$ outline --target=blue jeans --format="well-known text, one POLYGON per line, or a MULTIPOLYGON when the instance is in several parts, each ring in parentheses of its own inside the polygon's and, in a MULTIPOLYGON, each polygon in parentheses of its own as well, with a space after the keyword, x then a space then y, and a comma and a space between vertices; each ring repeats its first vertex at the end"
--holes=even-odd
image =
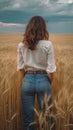
POLYGON ((34 126, 32 126, 28 125, 34 121, 34 109, 33 111, 34 106, 35 94, 37 94, 38 101, 40 109, 41 109, 41 101, 43 100, 45 92, 46 93, 47 93, 52 96, 52 91, 50 83, 50 81, 47 74, 25 74, 25 78, 24 76, 21 89, 21 96, 22 106, 23 120, 24 126, 24 130, 34 130, 34 126))

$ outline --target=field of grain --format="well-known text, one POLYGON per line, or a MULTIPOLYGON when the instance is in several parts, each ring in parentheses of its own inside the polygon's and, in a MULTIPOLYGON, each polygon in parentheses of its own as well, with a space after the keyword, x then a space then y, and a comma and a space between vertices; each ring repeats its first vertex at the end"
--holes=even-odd
MULTIPOLYGON (((21 34, 0 34, 0 130, 22 130, 22 118, 21 103, 20 96, 21 80, 22 80, 20 75, 19 72, 16 71, 17 67, 16 65, 17 57, 17 46, 20 41, 22 41, 23 37, 23 35, 21 34)), ((56 127, 55 125, 56 130, 73 130, 73 34, 50 34, 50 40, 53 42, 55 57, 57 67, 57 71, 52 85, 53 94, 53 98, 56 111, 55 113, 56 119, 56 127)))

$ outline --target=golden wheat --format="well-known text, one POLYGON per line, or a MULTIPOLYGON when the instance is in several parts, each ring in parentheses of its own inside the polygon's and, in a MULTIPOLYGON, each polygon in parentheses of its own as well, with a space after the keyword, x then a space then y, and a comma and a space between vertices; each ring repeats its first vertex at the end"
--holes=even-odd
MULTIPOLYGON (((41 113, 39 113, 38 120, 39 118, 40 125, 40 129, 42 130, 42 124, 44 124, 44 129, 48 130, 48 128, 51 130, 54 128, 54 130, 73 130, 73 79, 73 70, 72 72, 73 64, 73 34, 61 35, 56 34, 54 35, 50 34, 50 40, 52 40, 54 48, 55 54, 56 63, 57 67, 57 71, 52 85, 53 95, 53 104, 54 110, 53 114, 49 115, 54 119, 54 121, 51 125, 51 126, 48 125, 45 119, 45 117, 43 118, 41 113)), ((0 34, 0 130, 22 130, 22 111, 21 106, 20 91, 22 79, 19 71, 17 74, 16 69, 17 49, 17 45, 22 39, 23 38, 22 34, 0 34)), ((46 109, 45 113, 49 114, 46 111, 50 109, 46 103, 46 109)), ((47 100, 46 99, 48 98, 45 98, 45 104, 47 100)), ((37 106, 36 103, 35 106, 37 106)), ((43 115, 46 116, 46 115, 47 114, 43 115)))

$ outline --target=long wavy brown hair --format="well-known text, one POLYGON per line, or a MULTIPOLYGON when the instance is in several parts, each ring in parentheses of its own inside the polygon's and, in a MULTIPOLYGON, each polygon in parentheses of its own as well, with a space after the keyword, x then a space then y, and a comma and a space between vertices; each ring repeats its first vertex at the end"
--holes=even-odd
POLYGON ((32 50, 35 50, 36 46, 37 45, 39 40, 48 40, 49 38, 49 33, 48 33, 45 21, 41 16, 35 16, 33 17, 32 17, 26 27, 24 36, 23 41, 23 42, 26 46, 27 47, 32 50))

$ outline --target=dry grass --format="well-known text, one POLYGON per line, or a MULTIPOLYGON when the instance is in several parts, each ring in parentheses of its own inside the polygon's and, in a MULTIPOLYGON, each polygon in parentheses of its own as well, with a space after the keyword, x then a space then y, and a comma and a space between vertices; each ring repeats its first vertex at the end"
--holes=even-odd
MULTIPOLYGON (((0 130, 22 130, 22 117, 21 108, 20 91, 21 81, 19 71, 17 74, 16 70, 16 66, 17 50, 17 44, 21 41, 23 36, 20 34, 0 34, 0 130)), ((50 34, 50 40, 52 40, 54 44, 53 44, 55 52, 55 56, 57 68, 57 71, 55 75, 55 78, 52 85, 53 94, 54 104, 54 116, 56 121, 55 124, 55 129, 58 130, 73 130, 73 88, 73 70, 72 72, 73 64, 73 34, 61 35, 57 34, 57 35, 50 34)), ((41 119, 42 115, 40 118, 41 119)), ((47 128, 45 129, 47 130, 47 128)))

